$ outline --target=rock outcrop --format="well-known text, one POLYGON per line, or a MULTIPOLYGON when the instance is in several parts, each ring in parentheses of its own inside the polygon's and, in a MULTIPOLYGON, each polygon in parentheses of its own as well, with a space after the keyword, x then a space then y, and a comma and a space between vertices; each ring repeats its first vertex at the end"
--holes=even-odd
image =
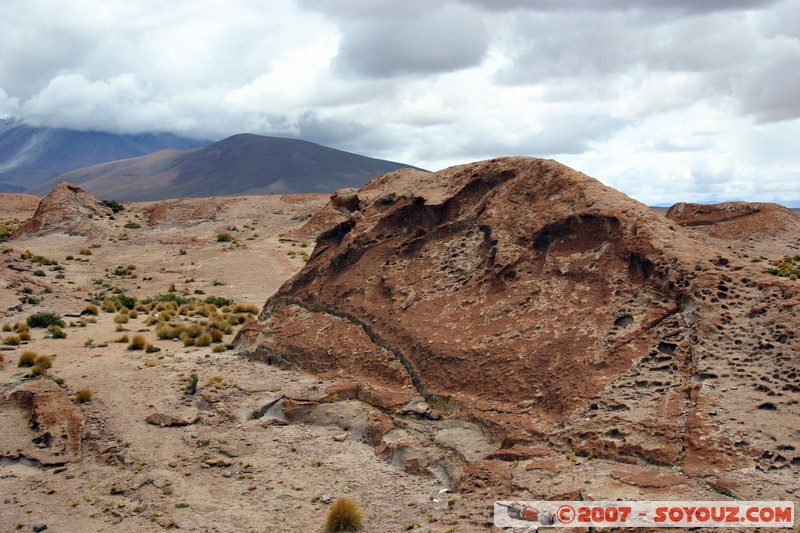
POLYGON ((762 257, 772 259, 779 259, 785 254, 795 255, 800 249, 800 216, 783 206, 771 203, 729 202, 717 204, 703 204, 681 203, 676 204, 667 211, 666 217, 695 233, 703 235, 718 246, 734 249, 751 257, 762 257))
POLYGON ((55 465, 80 460, 84 418, 83 414, 70 400, 60 387, 50 380, 43 379, 28 382, 5 391, 0 399, 0 414, 8 423, 3 426, 3 437, 4 445, 0 450, 0 456, 15 459, 23 458, 37 462, 42 465, 55 465))
POLYGON ((712 233, 718 236, 730 236, 730 232, 752 234, 758 232, 769 234, 786 230, 796 232, 800 229, 800 219, 787 208, 777 204, 769 203, 743 202, 731 202, 715 204, 698 204, 681 202, 672 206, 667 212, 666 217, 685 227, 709 226, 712 233))
MULTIPOLYGON (((359 382, 358 398, 398 414, 417 396, 441 416, 478 422, 493 435, 502 451, 471 467, 473 475, 505 459, 534 457, 525 451, 543 446, 553 451, 631 463, 679 466, 691 477, 756 467, 775 483, 786 483, 800 472, 800 451, 796 450, 800 389, 800 284, 768 275, 762 267, 728 256, 726 250, 597 181, 551 160, 505 158, 454 167, 431 174, 406 169, 377 177, 360 190, 333 198, 331 208, 347 208, 346 220, 320 236, 306 267, 269 299, 258 321, 243 329, 235 342, 241 354, 275 364, 298 366, 313 372, 344 375, 359 382)), ((560 468, 563 462, 548 457, 548 465, 560 468)))
POLYGON ((106 216, 112 213, 111 209, 107 207, 88 192, 78 187, 65 182, 58 185, 45 197, 41 200, 32 218, 16 229, 11 238, 34 234, 39 235, 61 232, 73 235, 86 235, 92 225, 88 221, 90 216, 106 216))

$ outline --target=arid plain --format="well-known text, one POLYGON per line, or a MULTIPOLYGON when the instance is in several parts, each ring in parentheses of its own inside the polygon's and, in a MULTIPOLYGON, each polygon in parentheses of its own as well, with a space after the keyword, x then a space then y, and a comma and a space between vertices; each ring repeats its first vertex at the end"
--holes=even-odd
POLYGON ((401 171, 334 195, 275 195, 127 203, 116 212, 76 187, 61 185, 43 201, 27 195, 3 195, 0 222, 14 232, 0 256, 3 357, 0 381, 2 523, 24 531, 45 523, 53 531, 156 531, 172 527, 193 531, 321 531, 330 500, 349 496, 365 510, 365 531, 489 531, 494 499, 797 499, 797 353, 798 284, 791 274, 800 241, 798 215, 771 204, 731 204, 711 208, 681 203, 668 213, 653 211, 555 162, 511 157, 436 172, 401 171), (28 380, 31 369, 16 364, 24 351, 50 357, 49 380, 28 380), (38 313, 60 314, 65 336, 43 328, 17 326, 38 313), (76 401, 81 389, 92 391, 91 401, 76 401))

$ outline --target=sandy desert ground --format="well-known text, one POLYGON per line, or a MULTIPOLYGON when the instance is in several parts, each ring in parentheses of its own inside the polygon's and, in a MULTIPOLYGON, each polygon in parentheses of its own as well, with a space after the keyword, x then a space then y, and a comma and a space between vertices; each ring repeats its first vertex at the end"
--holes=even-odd
MULTIPOLYGON (((86 418, 81 461, 44 468, 30 460, 4 458, 0 464, 0 530, 31 531, 35 525, 47 525, 49 531, 155 531, 177 527, 189 531, 321 531, 330 498, 349 496, 363 508, 368 531, 397 531, 413 527, 420 531, 457 530, 439 521, 447 507, 446 485, 436 479, 408 474, 377 456, 373 448, 340 426, 312 424, 275 425, 267 416, 254 420, 252 413, 280 397, 303 397, 325 388, 328 383, 313 376, 243 360, 230 351, 212 352, 213 347, 186 347, 178 340, 159 340, 144 313, 124 324, 115 323, 116 313, 79 315, 96 295, 121 289, 140 299, 167 293, 173 283, 178 293, 201 298, 213 295, 260 307, 282 282, 300 269, 313 243, 283 242, 280 236, 299 226, 328 199, 324 196, 265 196, 127 205, 127 209, 112 218, 95 217, 79 236, 62 233, 21 238, 3 244, 0 307, 5 313, 0 322, 10 326, 39 311, 54 311, 65 317, 67 338, 55 339, 44 329, 31 329, 31 340, 18 346, 3 346, 4 363, 0 376, 4 394, 25 377, 29 369, 16 367, 19 355, 27 350, 52 357, 51 377, 63 379, 63 390, 71 396, 81 388, 93 391, 92 401, 78 405, 86 418), (184 427, 159 427, 144 420, 155 412, 194 422, 184 427), (121 337, 143 335, 160 352, 131 351, 121 337), (59 268, 37 265, 20 258, 26 252, 58 261, 59 268), (186 378, 194 372, 200 378, 196 395, 186 395, 186 378), (134 265, 136 277, 114 275, 116 268, 134 265), (232 234, 236 242, 217 242, 220 233, 232 234), (32 297, 40 300, 34 305, 19 300, 32 297)), ((4 454, 14 456, 14 447, 34 435, 27 426, 30 413, 7 408, 2 414, 4 427, 24 430, 3 444, 4 454)), ((25 220, 37 205, 25 197, 4 203, 1 221, 25 220)), ((237 329, 222 340, 230 343, 237 329)), ((345 411, 349 402, 338 402, 345 411)))

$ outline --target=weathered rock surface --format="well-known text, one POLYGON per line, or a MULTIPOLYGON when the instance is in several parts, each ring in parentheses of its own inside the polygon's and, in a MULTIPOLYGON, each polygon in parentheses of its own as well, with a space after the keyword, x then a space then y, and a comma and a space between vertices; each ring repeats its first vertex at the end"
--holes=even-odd
POLYGON ((57 465, 81 459, 81 443, 84 421, 84 416, 57 384, 50 380, 42 379, 27 382, 5 391, 0 399, 0 418, 4 419, 2 445, 0 449, 0 456, 12 458, 26 458, 44 465, 57 465))
MULTIPOLYGON (((800 388, 800 284, 768 275, 761 266, 739 259, 703 235, 674 223, 626 196, 556 162, 529 158, 506 158, 455 167, 431 174, 406 169, 379 177, 361 189, 334 197, 331 208, 346 207, 348 218, 320 236, 307 266, 268 301, 258 322, 246 327, 236 340, 239 351, 251 358, 349 378, 375 393, 359 399, 398 414, 423 401, 443 416, 481 423, 498 441, 509 435, 524 435, 501 452, 470 465, 463 487, 515 483, 536 470, 502 468, 503 461, 534 457, 529 450, 545 445, 556 452, 623 462, 678 466, 691 477, 748 469, 765 474, 758 482, 797 489, 800 455, 796 449, 800 388)), ((536 467, 561 468, 561 461, 540 459, 536 467)), ((617 471, 616 479, 637 480, 629 471, 617 471)), ((496 485, 493 497, 506 490, 496 485)))
POLYGON ((82 235, 87 234, 91 225, 88 221, 89 216, 103 216, 111 214, 112 210, 105 206, 92 195, 80 188, 65 182, 58 185, 45 197, 41 200, 32 218, 16 229, 11 238, 13 239, 26 234, 36 234, 41 235, 58 232, 62 232, 74 235, 82 235))
POLYGON ((185 426, 189 425, 189 421, 182 418, 161 413, 154 413, 147 416, 145 421, 150 424, 162 427, 185 426))

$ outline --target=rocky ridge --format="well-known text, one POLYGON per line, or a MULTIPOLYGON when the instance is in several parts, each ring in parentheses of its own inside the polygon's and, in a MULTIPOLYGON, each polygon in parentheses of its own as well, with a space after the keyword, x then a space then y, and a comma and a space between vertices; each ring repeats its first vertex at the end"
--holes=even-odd
POLYGON ((800 249, 800 215, 779 204, 750 202, 728 202, 717 204, 703 204, 681 203, 676 204, 667 211, 666 217, 693 232, 704 236, 720 247, 734 250, 744 257, 779 259, 785 254, 795 255, 800 249))

